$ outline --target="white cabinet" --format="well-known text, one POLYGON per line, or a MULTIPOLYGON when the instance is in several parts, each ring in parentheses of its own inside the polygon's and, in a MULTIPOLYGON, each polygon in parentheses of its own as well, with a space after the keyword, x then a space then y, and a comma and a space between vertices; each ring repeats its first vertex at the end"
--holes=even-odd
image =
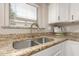
POLYGON ((64 43, 63 41, 63 43, 59 44, 56 45, 46 49, 36 53, 31 56, 62 56, 63 55, 64 43))
POLYGON ((64 3, 52 3, 54 4, 49 4, 48 13, 48 15, 49 23, 53 23, 57 22, 68 21, 69 19, 69 4, 67 3, 62 4, 64 3))
POLYGON ((79 21, 79 3, 69 3, 71 4, 67 3, 60 3, 59 6, 59 11, 60 21, 65 21, 63 22, 68 21, 79 21))
POLYGON ((71 21, 74 21, 79 20, 79 3, 71 3, 70 6, 70 17, 71 21))
POLYGON ((47 9, 49 9, 48 14, 49 14, 48 19, 49 19, 49 23, 62 22, 67 22, 65 21, 70 22, 75 21, 79 21, 79 3, 69 3, 71 4, 67 3, 52 3, 54 4, 49 4, 49 8, 47 9))
POLYGON ((60 3, 59 6, 59 10, 60 22, 70 21, 69 20, 69 4, 67 3, 60 3))
POLYGON ((48 17, 49 21, 47 22, 52 23, 53 23, 58 21, 59 13, 59 7, 58 9, 59 5, 60 4, 54 3, 53 4, 49 4, 48 9, 48 17))
POLYGON ((68 41, 66 42, 65 55, 68 56, 79 56, 79 42, 73 41, 68 41))

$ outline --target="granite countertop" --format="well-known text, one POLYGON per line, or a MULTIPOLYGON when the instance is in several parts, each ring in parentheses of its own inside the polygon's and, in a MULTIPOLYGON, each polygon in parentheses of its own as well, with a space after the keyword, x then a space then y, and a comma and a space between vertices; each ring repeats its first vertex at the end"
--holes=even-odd
MULTIPOLYGON (((30 38, 23 38, 15 40, 16 39, 9 39, 11 38, 8 39, 0 38, 0 43, 1 41, 0 46, 0 55, 3 56, 29 56, 35 53, 50 47, 65 41, 68 40, 79 41, 78 38, 71 36, 54 36, 50 35, 52 36, 48 35, 50 36, 39 36, 42 37, 46 37, 50 39, 54 39, 54 41, 49 42, 42 44, 31 47, 22 49, 17 50, 19 49, 15 49, 12 47, 12 43, 15 41, 19 41, 28 39, 30 38), (5 44, 4 45, 4 43, 5 43, 5 44), (4 46, 4 47, 3 48, 3 46, 4 46)), ((33 39, 35 38, 31 38, 29 39, 33 39)), ((37 38, 39 37, 34 37, 37 38)))

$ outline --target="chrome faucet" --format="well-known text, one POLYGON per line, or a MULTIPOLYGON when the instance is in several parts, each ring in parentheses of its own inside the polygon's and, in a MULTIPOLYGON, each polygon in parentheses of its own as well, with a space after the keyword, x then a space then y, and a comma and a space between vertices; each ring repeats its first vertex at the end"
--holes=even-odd
POLYGON ((37 30, 40 29, 38 24, 37 23, 33 23, 32 25, 31 23, 31 36, 33 37, 32 33, 33 27, 34 26, 38 27, 36 28, 37 30))

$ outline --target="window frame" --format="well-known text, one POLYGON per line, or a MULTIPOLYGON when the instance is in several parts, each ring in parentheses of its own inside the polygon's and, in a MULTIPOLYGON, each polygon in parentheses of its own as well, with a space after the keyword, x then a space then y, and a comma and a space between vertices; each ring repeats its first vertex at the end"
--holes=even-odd
MULTIPOLYGON (((38 5, 33 3, 25 3, 31 6, 36 7, 37 10, 36 11, 37 15, 36 13, 37 16, 36 17, 37 19, 35 20, 30 19, 26 18, 22 18, 14 16, 14 18, 12 19, 18 20, 20 20, 25 21, 23 28, 24 27, 28 25, 26 25, 27 23, 26 22, 29 21, 34 22, 32 23, 37 23, 38 21, 38 9, 38 5), (20 19, 18 19, 18 18, 19 18, 20 19)), ((11 8, 10 10, 11 6, 10 8, 11 4, 10 6, 11 3, 9 3, 9 25, 12 26, 10 25, 15 26, 17 26, 16 23, 11 20, 10 16, 11 8), (14 23, 16 24, 12 24, 14 23)), ((19 23, 19 22, 18 21, 18 23, 19 23)), ((29 25, 30 25, 30 24, 29 23, 29 25)))

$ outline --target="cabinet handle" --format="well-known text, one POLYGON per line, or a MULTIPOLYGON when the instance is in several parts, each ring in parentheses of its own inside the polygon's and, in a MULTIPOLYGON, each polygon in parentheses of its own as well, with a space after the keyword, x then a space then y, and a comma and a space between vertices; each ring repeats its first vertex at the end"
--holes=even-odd
POLYGON ((58 20, 60 20, 60 16, 58 16, 58 20))
POLYGON ((72 15, 72 20, 74 20, 74 15, 72 15))

